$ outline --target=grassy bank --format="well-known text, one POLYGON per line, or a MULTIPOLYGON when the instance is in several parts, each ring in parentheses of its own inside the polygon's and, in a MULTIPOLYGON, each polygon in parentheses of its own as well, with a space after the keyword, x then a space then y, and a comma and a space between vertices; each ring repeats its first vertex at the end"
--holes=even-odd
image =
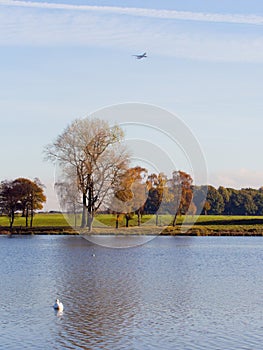
MULTIPOLYGON (((143 226, 137 227, 137 217, 135 216, 129 221, 129 228, 125 228, 125 221, 123 217, 119 222, 120 228, 116 231, 115 224, 116 216, 107 214, 102 214, 97 216, 94 225, 94 232, 106 234, 153 234, 162 232, 162 234, 171 235, 189 234, 196 235, 263 235, 263 217, 251 216, 199 216, 198 218, 194 216, 180 217, 177 220, 177 224, 175 227, 169 226, 172 217, 168 215, 159 216, 159 227, 155 226, 155 216, 145 215, 142 219, 143 226)), ((75 225, 73 218, 66 218, 63 214, 39 213, 34 216, 34 228, 25 229, 25 218, 16 217, 13 232, 17 233, 54 234, 76 234, 76 231, 71 227, 75 225)), ((9 221, 6 216, 0 216, 0 232, 8 232, 9 221)), ((80 217, 77 217, 77 228, 80 224, 80 217)))

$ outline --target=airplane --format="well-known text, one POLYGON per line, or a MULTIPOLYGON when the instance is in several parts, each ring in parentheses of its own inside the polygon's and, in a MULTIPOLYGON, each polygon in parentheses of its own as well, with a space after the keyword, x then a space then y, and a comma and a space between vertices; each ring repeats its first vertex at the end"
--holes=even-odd
POLYGON ((134 56, 138 59, 146 58, 147 57, 146 52, 145 53, 138 55, 131 55, 134 56))

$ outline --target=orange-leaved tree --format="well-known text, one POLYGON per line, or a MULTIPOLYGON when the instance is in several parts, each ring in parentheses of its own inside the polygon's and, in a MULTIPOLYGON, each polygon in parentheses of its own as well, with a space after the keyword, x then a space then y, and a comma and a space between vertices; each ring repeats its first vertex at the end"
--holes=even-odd
POLYGON ((175 226, 177 217, 179 215, 186 214, 189 208, 193 198, 192 183, 193 182, 192 177, 188 174, 182 171, 175 171, 172 174, 172 178, 168 182, 169 190, 171 194, 171 200, 169 204, 170 211, 173 215, 172 226, 175 226))
POLYGON ((126 227, 129 227, 129 222, 133 215, 136 214, 138 226, 142 225, 141 224, 141 219, 148 192, 147 185, 147 169, 137 166, 128 169, 122 176, 118 185, 115 190, 115 194, 111 203, 111 207, 116 214, 116 229, 119 225, 119 219, 121 215, 125 216, 126 223, 126 227))

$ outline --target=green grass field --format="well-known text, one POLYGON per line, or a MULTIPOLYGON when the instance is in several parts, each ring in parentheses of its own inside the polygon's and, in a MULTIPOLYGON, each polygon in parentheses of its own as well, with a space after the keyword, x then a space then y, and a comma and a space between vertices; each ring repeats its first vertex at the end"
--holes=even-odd
MULTIPOLYGON (((75 217, 73 216, 65 215, 57 213, 56 214, 50 213, 38 213, 34 215, 33 226, 36 227, 61 226, 66 226, 75 225, 75 217)), ((96 216, 96 220, 95 225, 101 223, 104 225, 115 227, 116 216, 108 214, 100 214, 96 216)), ((25 219, 19 215, 17 215, 14 222, 14 226, 25 226, 25 219)), ((6 216, 0 216, 0 226, 9 226, 9 218, 6 216)), ((137 226, 137 218, 135 215, 129 222, 129 226, 137 226)), ((146 215, 142 217, 142 224, 152 218, 154 217, 150 215, 146 215)), ((76 222, 77 226, 80 226, 81 220, 81 216, 78 214, 76 222)), ((120 226, 125 226, 125 221, 123 217, 119 222, 120 226)), ((167 218, 170 222, 169 216, 165 216, 167 222, 167 218)))
MULTIPOLYGON (((69 225, 66 220, 64 216, 61 214, 52 214, 48 213, 46 214, 38 213, 40 214, 35 214, 33 222, 33 226, 35 227, 48 226, 67 226, 69 225)), ((19 215, 17 215, 14 222, 14 226, 25 226, 25 218, 23 218, 19 215)), ((5 216, 0 216, 0 225, 3 226, 9 226, 9 218, 5 216)))
MULTIPOLYGON (((181 225, 183 221, 186 226, 205 234, 206 232, 234 231, 232 232, 252 232, 263 231, 263 217, 253 216, 203 216, 198 217, 194 216, 182 217, 177 217, 177 226, 181 225)), ((74 217, 67 217, 62 214, 44 213, 37 213, 34 218, 33 227, 59 227, 74 226, 74 217)), ((101 214, 95 217, 94 227, 100 227, 104 225, 111 227, 115 227, 116 216, 108 214, 101 214)), ((172 216, 166 215, 162 215, 159 222, 162 227, 169 226, 166 231, 172 233, 174 229, 168 225, 172 221, 172 216)), ((142 223, 146 223, 153 226, 155 225, 155 215, 144 215, 142 218, 142 223)), ((25 226, 25 219, 18 215, 15 219, 14 227, 25 226)), ((0 226, 9 226, 9 219, 5 216, 0 216, 0 226)), ((137 216, 135 216, 129 221, 129 226, 133 227, 137 226, 137 216)), ((125 219, 121 218, 119 222, 119 227, 125 227, 125 219)), ((80 214, 77 218, 77 226, 80 226, 80 214)))

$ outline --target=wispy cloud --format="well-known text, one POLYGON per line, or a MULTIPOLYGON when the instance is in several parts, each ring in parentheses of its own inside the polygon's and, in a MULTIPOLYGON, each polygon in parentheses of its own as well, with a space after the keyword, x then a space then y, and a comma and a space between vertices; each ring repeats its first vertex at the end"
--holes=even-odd
POLYGON ((166 10, 78 5, 46 3, 24 1, 0 0, 0 45, 25 45, 42 46, 75 45, 99 47, 109 47, 128 51, 146 49, 152 55, 163 55, 167 56, 211 61, 240 62, 263 62, 263 36, 256 30, 257 26, 249 26, 250 30, 241 33, 234 29, 241 26, 230 26, 222 23, 214 26, 213 22, 254 24, 259 25, 263 24, 263 17, 257 16, 211 14, 166 10))
POLYGON ((180 11, 160 9, 139 8, 108 6, 100 6, 65 4, 57 3, 24 1, 14 0, 0 0, 0 5, 5 5, 9 6, 33 8, 54 9, 96 12, 100 12, 116 14, 122 14, 134 16, 164 19, 172 19, 194 21, 224 23, 246 24, 257 25, 263 25, 263 16, 255 15, 227 14, 180 11))

